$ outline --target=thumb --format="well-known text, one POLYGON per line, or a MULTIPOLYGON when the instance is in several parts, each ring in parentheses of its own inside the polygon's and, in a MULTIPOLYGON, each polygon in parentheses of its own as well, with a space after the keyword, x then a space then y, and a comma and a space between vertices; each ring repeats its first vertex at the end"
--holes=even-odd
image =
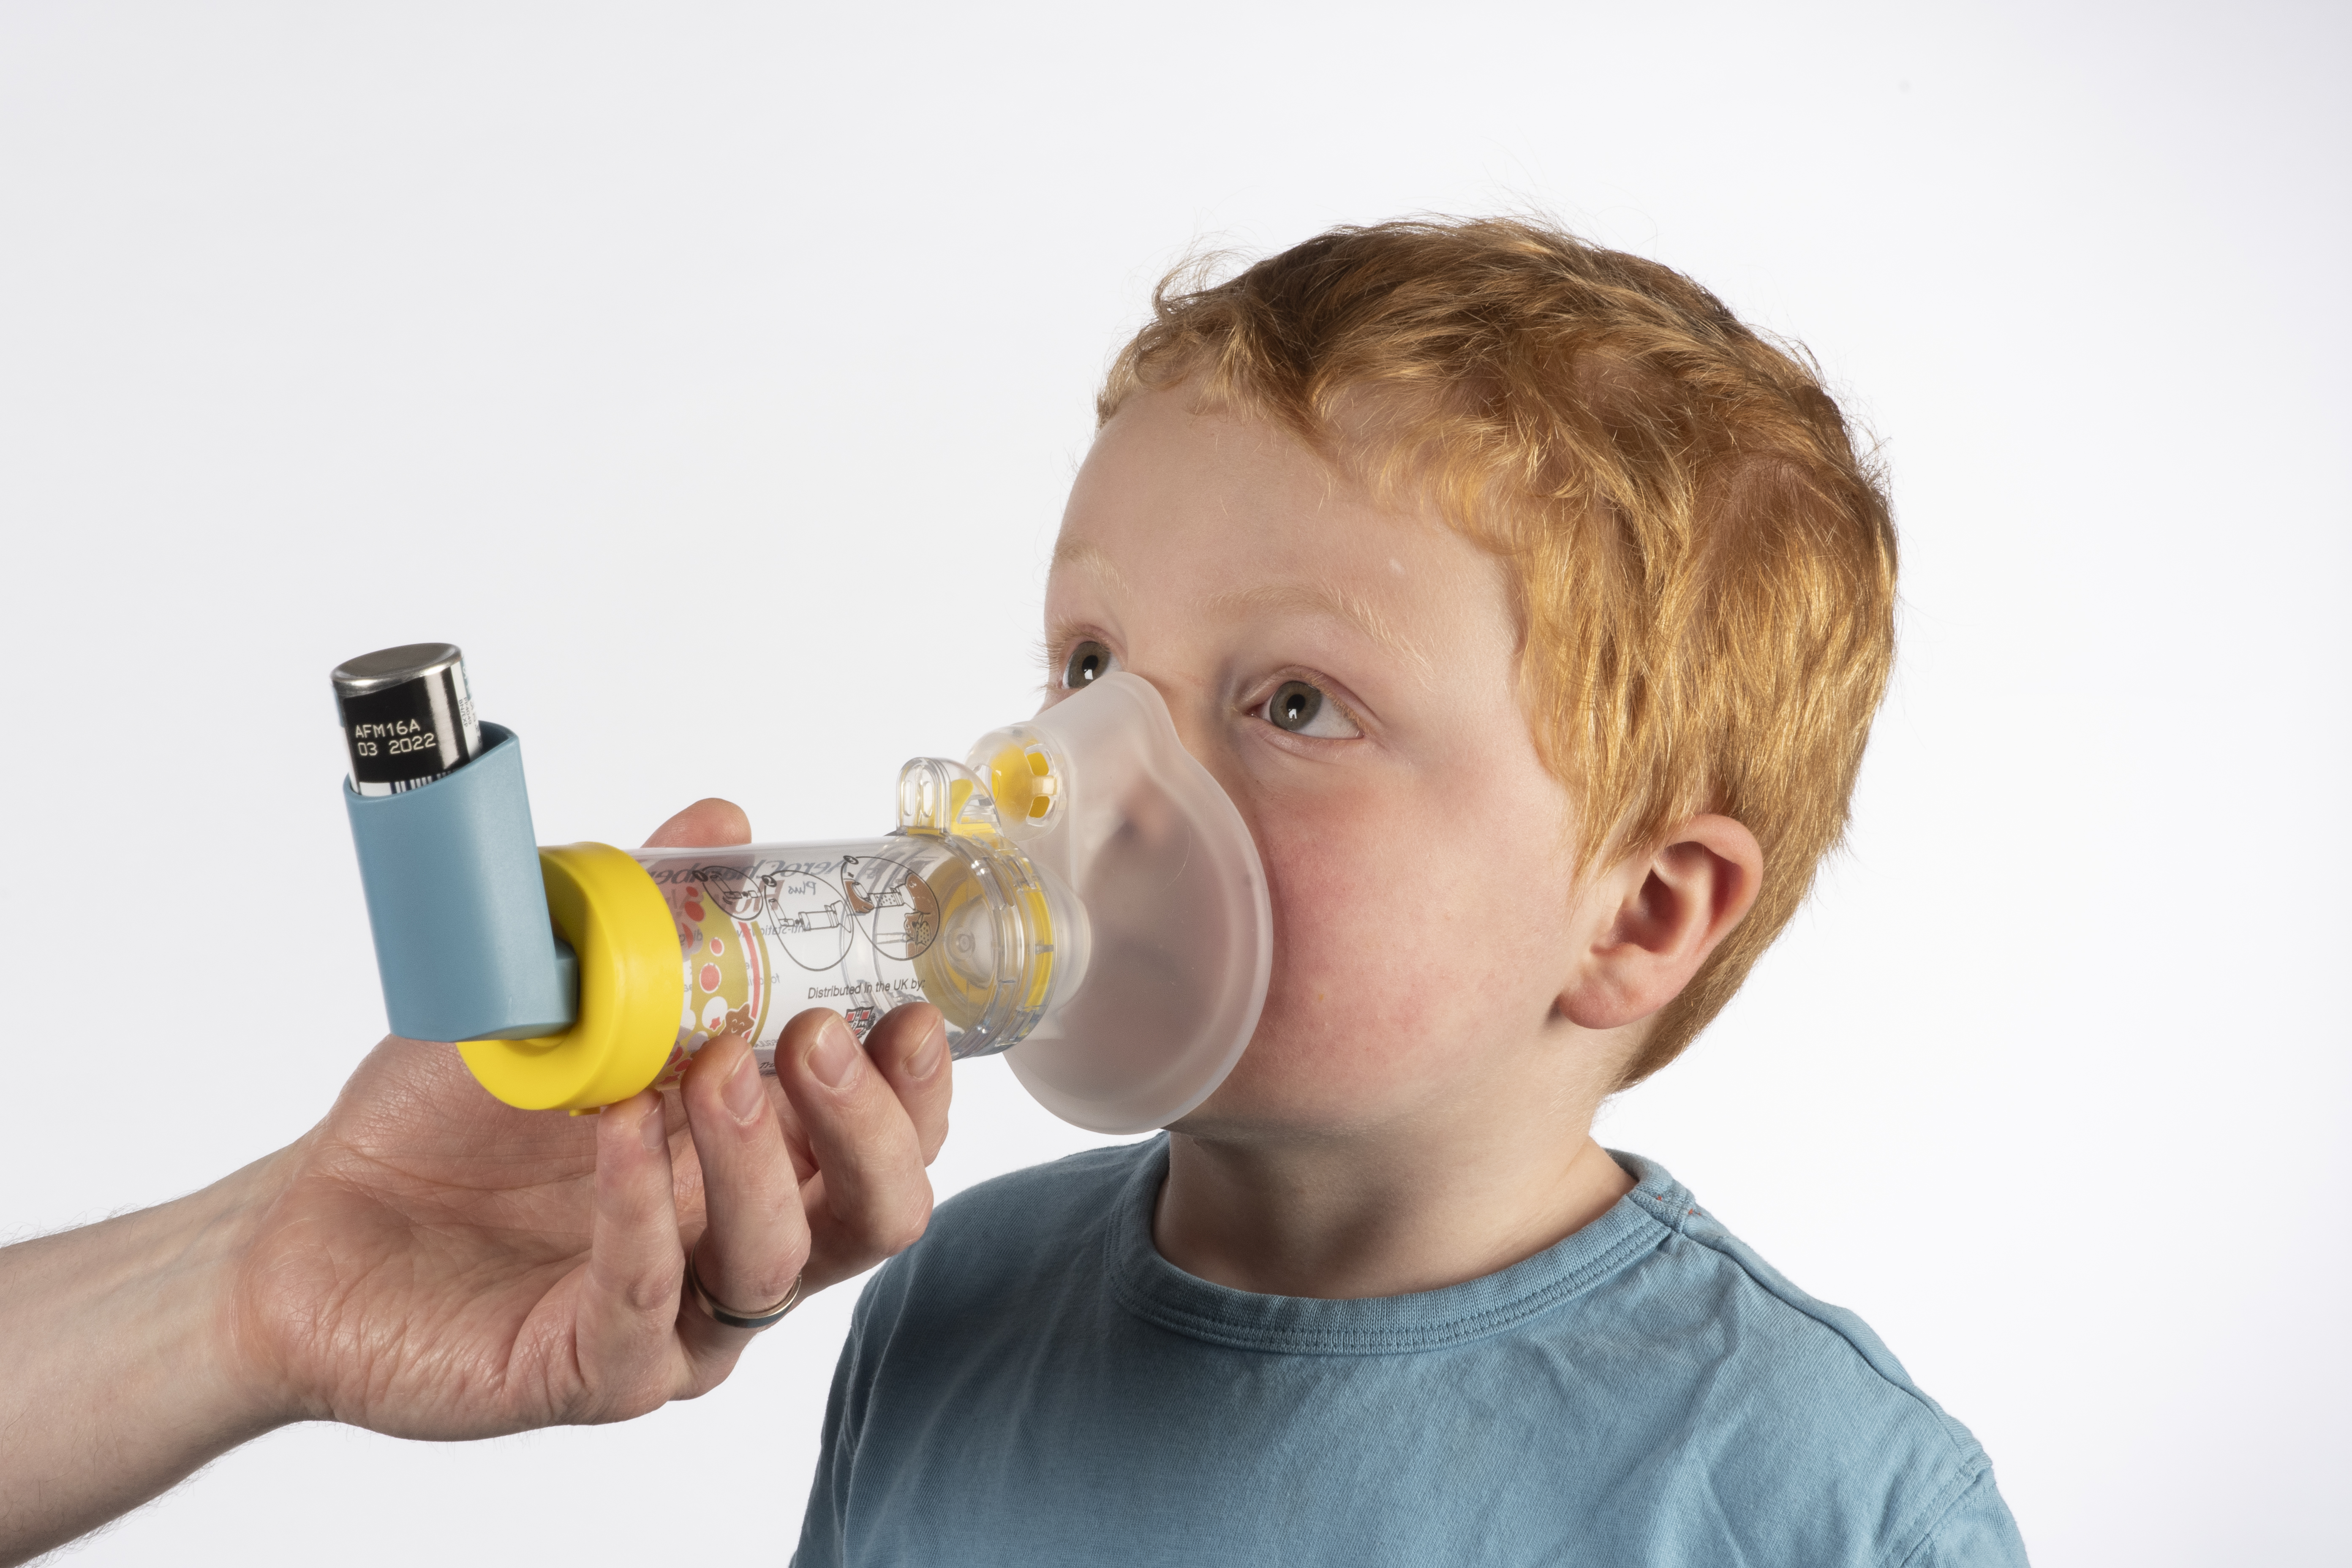
POLYGON ((748 816, 739 805, 721 798, 710 797, 698 801, 670 817, 647 838, 646 847, 692 847, 742 844, 751 840, 748 816))

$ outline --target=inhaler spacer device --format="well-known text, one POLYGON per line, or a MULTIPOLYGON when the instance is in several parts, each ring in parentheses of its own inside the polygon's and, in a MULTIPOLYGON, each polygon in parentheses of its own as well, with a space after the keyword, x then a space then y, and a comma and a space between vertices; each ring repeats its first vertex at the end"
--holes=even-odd
POLYGON ((476 717, 457 648, 422 643, 352 659, 332 675, 352 769, 345 791, 392 1029, 402 1037, 454 1041, 482 1086, 510 1106, 588 1111, 673 1079, 701 1044, 730 1030, 749 1038, 766 1073, 785 1021, 812 1005, 836 1008, 861 1037, 892 1005, 927 1000, 942 1012, 953 1057, 999 1054, 1044 1107, 1082 1128, 1120 1134, 1163 1127, 1202 1103, 1232 1069, 1254 1032, 1271 975, 1272 919, 1265 874, 1245 824, 1214 779, 1185 751, 1157 690, 1136 676, 1113 671, 1034 717, 982 736, 963 763, 919 757, 900 770, 895 832, 857 841, 624 850, 600 844, 534 845, 517 737, 476 717))

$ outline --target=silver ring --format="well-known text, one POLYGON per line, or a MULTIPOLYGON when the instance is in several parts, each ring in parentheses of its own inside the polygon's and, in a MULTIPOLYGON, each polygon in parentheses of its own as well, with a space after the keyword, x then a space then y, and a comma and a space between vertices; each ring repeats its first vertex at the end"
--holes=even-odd
POLYGON ((688 1280, 693 1298, 704 1312, 717 1322, 730 1328, 752 1331, 763 1330, 779 1322, 795 1307, 802 1294, 804 1274, 797 1274, 789 1291, 780 1302, 766 1310, 754 1314, 740 1313, 719 1302, 706 1289, 699 1279, 694 1254, 689 1252, 688 1259, 688 1280))

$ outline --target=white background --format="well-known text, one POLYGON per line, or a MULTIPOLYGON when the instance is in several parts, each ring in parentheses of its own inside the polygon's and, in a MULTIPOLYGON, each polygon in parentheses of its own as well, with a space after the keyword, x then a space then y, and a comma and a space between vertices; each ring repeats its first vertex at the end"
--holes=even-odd
MULTIPOLYGON (((1679 1066, 1610 1110, 1604 1139, 1656 1156, 1804 1287, 1862 1312, 1985 1446, 2041 1564, 2347 1561, 2347 21, 2335 6, 1197 5, 1180 9, 609 5, 0 5, 0 802, 16 843, 0 892, 8 1136, 0 1139, 0 1230, 29 1235, 195 1188, 306 1127, 383 1025, 341 805, 325 671, 360 650, 431 637, 463 644, 485 712, 525 735, 541 839, 634 838, 698 795, 730 794, 777 837, 885 827, 896 766, 1030 710, 1043 568, 1098 377, 1161 270, 1200 243, 1263 253, 1338 222, 1528 206, 1694 274, 1753 321, 1802 339, 1885 448, 1905 540, 1902 667, 1863 779, 1852 846, 1738 1002, 1679 1066)), ((795 1534, 847 1289, 759 1344, 731 1385, 628 1426, 440 1447, 305 1427, 254 1444, 85 1548, 84 1563, 781 1562, 795 1534)), ((1090 1142, 1031 1108, 996 1063, 961 1071, 943 1190, 1090 1142)))

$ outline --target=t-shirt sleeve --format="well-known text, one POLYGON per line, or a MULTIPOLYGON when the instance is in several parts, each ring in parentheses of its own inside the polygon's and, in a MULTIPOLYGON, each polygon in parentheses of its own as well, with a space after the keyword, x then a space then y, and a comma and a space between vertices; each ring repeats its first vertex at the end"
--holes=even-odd
POLYGON ((1990 1466, 1983 1468, 1904 1563, 1902 1568, 2029 1568, 2025 1548, 2014 1521, 1996 1486, 1990 1466))

